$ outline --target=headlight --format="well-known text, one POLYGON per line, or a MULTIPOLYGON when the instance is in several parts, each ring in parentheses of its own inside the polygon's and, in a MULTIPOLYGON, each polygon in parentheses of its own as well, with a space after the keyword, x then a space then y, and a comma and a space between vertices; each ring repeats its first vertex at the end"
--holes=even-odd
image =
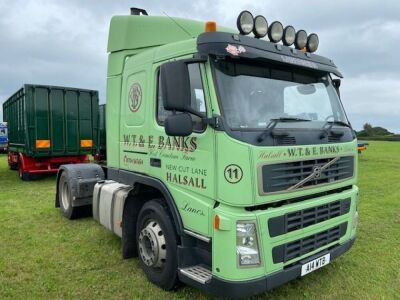
POLYGON ((295 41, 295 45, 296 49, 297 49, 301 50, 305 48, 307 44, 307 34, 305 30, 299 30, 296 34, 295 41))
POLYGON ((258 248, 257 232, 256 225, 255 221, 243 221, 237 223, 236 228, 236 244, 238 261, 240 266, 246 266, 259 265, 260 263, 259 246, 258 248))
POLYGON ((259 15, 254 18, 254 27, 253 32, 256 38, 262 38, 266 36, 268 31, 268 25, 267 21, 264 16, 259 15))
POLYGON ((252 32, 254 27, 254 19, 252 14, 248 11, 242 11, 239 15, 237 21, 237 27, 240 33, 244 35, 246 35, 252 32))
POLYGON ((270 41, 276 43, 277 43, 282 39, 283 35, 283 24, 278 21, 276 21, 272 23, 268 29, 268 36, 270 41))

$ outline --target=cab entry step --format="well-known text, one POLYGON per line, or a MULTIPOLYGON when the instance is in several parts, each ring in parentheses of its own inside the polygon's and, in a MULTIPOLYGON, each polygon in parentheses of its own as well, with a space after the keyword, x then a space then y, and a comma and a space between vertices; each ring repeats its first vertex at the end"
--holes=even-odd
POLYGON ((197 266, 192 266, 180 269, 180 273, 202 284, 206 284, 207 282, 211 280, 212 276, 211 270, 207 269, 205 266, 201 265, 195 265, 197 266))

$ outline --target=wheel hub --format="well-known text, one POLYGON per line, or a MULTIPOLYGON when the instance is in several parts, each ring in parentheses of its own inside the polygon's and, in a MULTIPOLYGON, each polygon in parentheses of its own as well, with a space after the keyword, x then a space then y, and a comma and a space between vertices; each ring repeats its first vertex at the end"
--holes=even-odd
POLYGON ((155 220, 150 220, 147 224, 142 230, 139 235, 139 244, 138 242, 139 249, 139 253, 143 262, 149 267, 160 268, 164 266, 166 259, 166 246, 165 237, 163 232, 159 224, 155 220))

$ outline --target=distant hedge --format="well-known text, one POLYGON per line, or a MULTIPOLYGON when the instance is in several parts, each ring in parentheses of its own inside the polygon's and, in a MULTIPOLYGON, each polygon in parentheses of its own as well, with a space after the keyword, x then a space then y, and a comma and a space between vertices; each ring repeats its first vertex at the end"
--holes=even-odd
POLYGON ((363 140, 381 141, 400 141, 400 135, 391 135, 389 136, 358 136, 358 139, 363 140))

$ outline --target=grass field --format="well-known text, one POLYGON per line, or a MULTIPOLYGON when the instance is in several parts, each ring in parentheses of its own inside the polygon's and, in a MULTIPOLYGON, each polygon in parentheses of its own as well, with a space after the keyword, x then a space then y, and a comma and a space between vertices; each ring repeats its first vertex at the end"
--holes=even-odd
MULTIPOLYGON (((189 287, 184 287, 175 292, 165 292, 149 283, 141 270, 137 259, 122 260, 120 252, 120 239, 115 236, 89 218, 75 221, 67 221, 54 206, 55 182, 54 177, 32 182, 23 182, 19 180, 17 172, 7 170, 6 155, 0 155, 0 299, 9 298, 25 299, 30 298, 131 299, 143 298, 148 299, 205 299, 209 296, 189 287)), ((360 156, 360 217, 358 237, 354 246, 349 252, 329 265, 299 280, 294 281, 259 297, 266 299, 400 299, 400 143, 382 142, 370 142, 370 148, 360 156)))

